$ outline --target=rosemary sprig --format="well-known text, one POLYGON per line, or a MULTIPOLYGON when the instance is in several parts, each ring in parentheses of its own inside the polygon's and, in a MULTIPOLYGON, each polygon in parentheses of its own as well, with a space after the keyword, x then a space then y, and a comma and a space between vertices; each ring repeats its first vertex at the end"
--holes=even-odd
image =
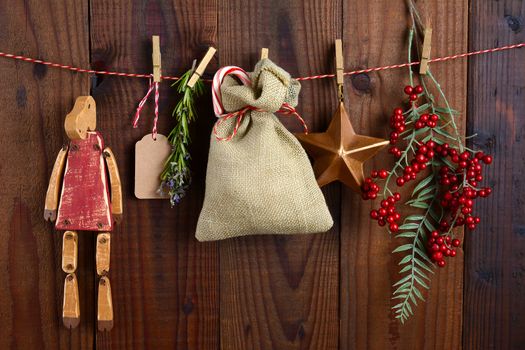
POLYGON ((172 151, 170 155, 166 160, 164 169, 160 176, 161 181, 160 192, 169 194, 171 206, 178 204, 185 195, 191 183, 191 172, 189 166, 191 158, 188 148, 190 141, 190 136, 189 125, 196 119, 195 98, 202 95, 204 89, 202 81, 198 80, 193 88, 188 87, 187 83, 193 72, 193 68, 185 73, 172 85, 181 97, 173 111, 172 116, 176 118, 176 124, 168 136, 168 141, 172 147, 172 151))

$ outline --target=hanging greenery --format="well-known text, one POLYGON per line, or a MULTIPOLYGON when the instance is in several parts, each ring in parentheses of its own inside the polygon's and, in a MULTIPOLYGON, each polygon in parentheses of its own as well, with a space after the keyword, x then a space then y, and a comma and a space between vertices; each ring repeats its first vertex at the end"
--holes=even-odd
POLYGON ((186 85, 193 73, 193 68, 182 75, 172 86, 175 87, 177 92, 181 98, 173 111, 172 116, 176 118, 176 124, 168 136, 168 140, 172 147, 172 152, 166 161, 164 169, 160 176, 161 180, 160 192, 169 194, 171 206, 178 204, 185 195, 188 188, 191 183, 191 172, 189 166, 191 158, 188 148, 190 141, 190 135, 189 126, 196 118, 195 99, 201 95, 204 91, 202 80, 199 79, 192 88, 186 85))

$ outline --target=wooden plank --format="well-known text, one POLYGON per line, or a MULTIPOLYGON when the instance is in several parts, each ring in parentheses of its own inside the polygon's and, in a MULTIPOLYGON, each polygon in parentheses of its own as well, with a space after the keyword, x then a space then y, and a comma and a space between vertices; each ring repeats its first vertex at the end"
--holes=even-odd
MULTIPOLYGON (((303 236, 289 236, 241 237, 220 242, 221 281, 220 286, 221 321, 221 349, 336 349, 338 345, 338 328, 339 240, 338 231, 339 209, 339 185, 335 184, 324 190, 336 225, 329 233, 303 236)), ((295 76, 306 75, 333 70, 334 64, 333 47, 334 39, 342 30, 340 18, 341 1, 270 1, 220 0, 219 54, 221 65, 238 65, 250 71, 260 56, 260 47, 269 47, 270 59, 295 76)), ((312 131, 320 131, 326 128, 337 105, 336 85, 327 80, 303 83, 298 109, 312 131)), ((280 119, 292 132, 301 132, 301 126, 293 120, 280 119)))
MULTIPOLYGON (((467 236, 466 244, 464 323, 463 342, 465 349, 522 349, 525 345, 525 292, 524 288, 525 224, 523 194, 525 190, 525 183, 522 179, 525 172, 524 142, 525 138, 525 120, 523 116, 525 101, 523 96, 525 75, 525 51, 522 49, 503 53, 477 57, 470 60, 469 75, 469 103, 468 134, 478 134, 472 146, 494 155, 494 161, 484 174, 486 182, 495 187, 493 193, 489 198, 478 200, 475 209, 482 221, 474 233, 467 236)), ((505 0, 497 2, 471 2, 469 49, 473 50, 516 43, 525 41, 523 26, 523 1, 505 0)))
MULTIPOLYGON (((426 297, 426 303, 419 303, 414 315, 405 325, 401 325, 390 311, 392 304, 391 298, 392 284, 398 280, 399 257, 390 253, 399 243, 396 239, 389 237, 387 231, 368 219, 370 210, 378 203, 364 202, 350 190, 344 190, 341 214, 341 349, 458 349, 461 345, 462 276, 462 253, 458 254, 444 269, 435 272, 431 285, 431 291, 426 297)), ((360 0, 355 2, 345 2, 343 23, 346 69, 356 69, 405 62, 407 55, 407 25, 409 17, 404 1, 377 2, 360 0)), ((349 98, 348 107, 356 131, 373 136, 386 138, 388 130, 388 117, 393 108, 401 104, 404 98, 403 88, 408 82, 407 70, 390 70, 380 73, 362 74, 346 79, 349 98)), ((466 50, 467 20, 467 1, 447 1, 423 2, 427 7, 425 12, 432 15, 431 20, 434 30, 432 49, 434 57, 466 50)), ((440 65, 431 64, 430 68, 441 83, 453 107, 464 113, 466 97, 466 61, 455 61, 440 65)), ((391 166, 392 158, 385 152, 368 165, 368 170, 391 166)), ((407 188, 401 193, 408 194, 407 188)))
MULTIPOLYGON (((201 130, 210 130, 213 117, 209 94, 198 104, 200 120, 194 125, 192 152, 193 186, 185 199, 173 209, 167 200, 137 200, 133 194, 134 144, 153 128, 153 94, 143 109, 138 129, 131 128, 131 117, 147 89, 148 80, 104 77, 97 80, 92 93, 97 103, 98 126, 108 146, 112 148, 121 171, 124 211, 123 220, 112 233, 111 270, 109 274, 113 294, 114 328, 108 333, 97 333, 97 348, 128 349, 203 349, 218 348, 218 253, 216 244, 201 244, 194 239, 195 227, 202 201, 209 134, 201 130)), ((92 60, 98 67, 122 71, 151 73, 151 35, 160 35, 163 73, 177 76, 190 67, 194 58, 200 58, 216 40, 217 13, 215 0, 183 1, 112 1, 110 7, 106 1, 92 0, 91 5, 91 28, 92 60)), ((175 123, 171 113, 175 103, 175 92, 168 82, 161 84, 160 99, 159 132, 167 135, 175 123)), ((213 59, 206 72, 216 70, 216 63, 213 59)))
MULTIPOLYGON (((0 268, 3 273, 4 282, 0 298, 0 349, 14 348, 25 349, 91 348, 93 344, 93 307, 84 303, 94 296, 93 262, 87 264, 85 257, 93 255, 93 246, 83 234, 79 238, 79 270, 77 274, 82 298, 81 313, 81 326, 70 332, 62 324, 62 299, 65 274, 61 268, 62 232, 55 232, 51 224, 43 220, 43 210, 47 186, 55 158, 66 139, 63 125, 65 117, 72 107, 76 96, 89 93, 89 80, 88 76, 21 62, 2 60, 0 67, 0 101, 3 105, 2 117, 0 158, 2 162, 0 169, 0 208, 3 214, 0 218, 0 268)), ((87 67, 89 63, 88 1, 44 1, 28 2, 0 2, 0 20, 4 28, 0 33, 3 51, 87 67)))

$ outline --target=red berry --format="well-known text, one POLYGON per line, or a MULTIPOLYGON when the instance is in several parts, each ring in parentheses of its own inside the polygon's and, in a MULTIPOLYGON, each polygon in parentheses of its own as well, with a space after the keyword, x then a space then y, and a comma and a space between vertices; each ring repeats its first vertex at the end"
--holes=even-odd
POLYGON ((389 226, 390 231, 394 232, 398 232, 399 228, 397 224, 393 223, 392 222, 389 226))
POLYGON ((426 163, 427 160, 425 156, 421 154, 418 154, 416 157, 416 161, 421 164, 424 163, 426 163))
POLYGON ((455 257, 456 255, 456 251, 455 250, 451 250, 450 254, 448 254, 452 257, 455 257))
POLYGON ((413 91, 418 94, 424 93, 423 92, 423 87, 419 85, 418 85, 414 87, 413 91))
POLYGON ((460 240, 458 239, 453 239, 451 243, 454 247, 459 247, 460 243, 460 240))
POLYGON ((432 256, 433 260, 438 261, 440 261, 443 257, 443 256, 442 252, 438 251, 432 254, 432 256))
POLYGON ((395 108, 394 110, 394 114, 397 115, 401 115, 403 114, 403 110, 402 109, 398 107, 399 108, 395 108))
POLYGON ((407 86, 404 87, 404 93, 408 95, 409 95, 413 94, 413 90, 414 90, 412 86, 407 85, 407 86))
POLYGON ((439 260, 438 262, 437 260, 437 265, 440 267, 444 267, 446 264, 447 263, 443 260, 439 260))
POLYGON ((386 179, 388 175, 388 172, 385 170, 383 169, 379 171, 378 176, 382 179, 386 179))
POLYGON ((396 182, 398 186, 403 186, 405 182, 405 181, 402 177, 398 177, 400 178, 397 178, 396 182))
POLYGON ((489 164, 491 164, 493 160, 492 156, 488 155, 484 155, 482 159, 484 163, 488 165, 489 164))
POLYGON ((370 217, 373 219, 377 219, 379 218, 379 214, 377 210, 372 210, 370 213, 370 217))
POLYGON ((412 94, 409 96, 409 100, 413 102, 414 100, 415 102, 418 98, 418 95, 416 94, 412 94))

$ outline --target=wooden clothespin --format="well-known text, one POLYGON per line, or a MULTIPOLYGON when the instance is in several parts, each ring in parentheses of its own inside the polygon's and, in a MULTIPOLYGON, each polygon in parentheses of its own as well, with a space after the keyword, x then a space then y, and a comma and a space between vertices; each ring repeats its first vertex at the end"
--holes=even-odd
POLYGON ((262 48, 261 50, 261 54, 260 58, 261 60, 263 59, 267 59, 269 54, 269 49, 267 48, 262 48))
POLYGON ((430 59, 431 45, 432 29, 429 27, 427 27, 424 32, 424 36, 422 52, 419 73, 422 75, 426 75, 428 71, 428 60, 430 59))
POLYGON ((152 51, 153 73, 153 81, 157 83, 161 82, 161 63, 160 42, 160 37, 156 35, 155 35, 153 36, 152 37, 152 51))
POLYGON ((213 47, 209 47, 209 48, 205 55, 197 67, 188 81, 187 85, 191 88, 193 88, 193 87, 198 80, 202 75, 207 66, 213 57, 216 51, 217 50, 213 47))
POLYGON ((338 89, 338 96, 341 102, 344 98, 343 90, 344 80, 344 64, 343 53, 342 40, 337 38, 335 42, 336 74, 336 81, 338 89))

